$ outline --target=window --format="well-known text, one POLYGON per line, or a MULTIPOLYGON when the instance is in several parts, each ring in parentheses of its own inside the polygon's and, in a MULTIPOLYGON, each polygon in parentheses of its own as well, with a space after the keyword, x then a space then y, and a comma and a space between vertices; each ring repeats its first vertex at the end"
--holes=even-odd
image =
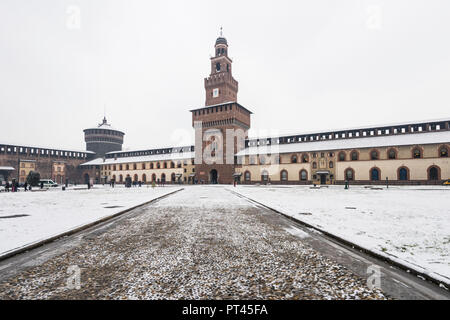
POLYGON ((370 154, 371 160, 378 160, 379 158, 379 154, 377 150, 372 150, 370 154))
POLYGON ((297 163, 297 156, 296 155, 292 155, 291 158, 291 163, 297 163))
POLYGON ((164 182, 166 181, 166 177, 165 173, 162 173, 161 176, 161 182, 165 183, 164 182))
POLYGON ((389 149, 388 152, 388 159, 396 159, 397 157, 397 153, 395 149, 389 149))
POLYGON ((312 166, 315 170, 317 168, 317 164, 318 163, 314 162, 313 161, 312 166))
POLYGON ((348 168, 347 170, 346 168, 345 175, 345 179, 349 181, 353 181, 354 179, 354 170, 350 168, 348 168))
POLYGON ((251 175, 249 171, 247 171, 244 173, 244 177, 245 181, 250 181, 251 179, 251 175))
POLYGON ((413 151, 413 158, 418 159, 416 158, 420 158, 422 157, 422 153, 420 149, 419 148, 415 148, 413 151))
POLYGON ((266 162, 265 156, 264 155, 260 155, 259 160, 261 165, 264 165, 266 162))
POLYGON ((143 174, 142 177, 142 182, 145 183, 146 183, 147 177, 146 179, 146 174, 143 174))
POLYGON ((305 170, 301 170, 300 173, 300 180, 302 181, 306 181, 307 179, 307 171, 305 170))
POLYGON ((129 164, 126 164, 126 170, 129 170, 129 164))
MULTIPOLYGON (((133 165, 133 169, 136 170, 137 169, 137 165, 135 162, 133 165)), ((137 177, 137 176, 136 175, 136 177, 137 177)))
POLYGON ((308 155, 307 154, 303 154, 302 157, 302 161, 303 163, 307 163, 309 160, 308 155))
POLYGON ((286 170, 282 170, 280 175, 281 181, 287 181, 288 179, 288 172, 286 170))
POLYGON ((251 156, 249 160, 250 165, 252 165, 256 164, 256 157, 252 156, 251 156))
POLYGON ((408 177, 408 169, 405 167, 401 167, 400 169, 399 167, 398 174, 398 180, 404 181, 409 180, 408 177))
POLYGON ((159 162, 157 162, 157 169, 160 169, 161 166, 159 162))
POLYGON ((334 164, 331 160, 329 163, 329 168, 333 168, 334 164))
POLYGON ((358 159, 358 152, 356 151, 352 151, 351 154, 351 160, 353 161, 357 161, 358 159))
POLYGON ((156 174, 152 174, 152 182, 155 182, 156 180, 156 174))
POLYGON ((448 157, 448 149, 445 147, 441 147, 439 151, 439 156, 442 157, 448 157))
POLYGON ((370 172, 370 177, 371 181, 379 181, 380 179, 380 170, 377 168, 372 168, 370 172))
POLYGON ((338 158, 339 156, 339 161, 344 161, 346 160, 346 156, 345 152, 342 151, 340 152, 338 158))

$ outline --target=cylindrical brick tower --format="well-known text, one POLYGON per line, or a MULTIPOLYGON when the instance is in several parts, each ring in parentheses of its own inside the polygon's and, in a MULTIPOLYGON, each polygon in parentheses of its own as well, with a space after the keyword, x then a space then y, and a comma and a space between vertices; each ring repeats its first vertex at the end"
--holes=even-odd
POLYGON ((123 142, 124 132, 114 129, 111 125, 107 123, 106 116, 103 120, 96 128, 92 128, 84 129, 85 138, 86 146, 86 150, 95 152, 97 157, 103 157, 106 153, 114 151, 121 151, 123 142))

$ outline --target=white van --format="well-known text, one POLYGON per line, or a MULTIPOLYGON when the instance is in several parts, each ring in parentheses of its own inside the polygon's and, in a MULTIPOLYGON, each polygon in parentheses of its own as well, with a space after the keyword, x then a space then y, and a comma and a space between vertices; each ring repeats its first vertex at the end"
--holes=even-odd
POLYGON ((39 188, 42 183, 43 183, 43 187, 57 187, 58 185, 58 184, 49 179, 41 179, 40 181, 39 188))

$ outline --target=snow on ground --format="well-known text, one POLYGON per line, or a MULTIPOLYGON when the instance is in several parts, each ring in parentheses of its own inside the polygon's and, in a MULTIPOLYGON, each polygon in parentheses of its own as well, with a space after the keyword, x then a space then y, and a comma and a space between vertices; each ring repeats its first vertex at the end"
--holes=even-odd
POLYGON ((376 190, 361 186, 350 186, 350 190, 345 190, 343 186, 331 186, 327 188, 313 189, 308 186, 238 186, 230 189, 284 213, 371 250, 384 254, 393 255, 410 264, 418 265, 427 271, 436 273, 450 280, 450 187, 426 187, 422 186, 408 187, 392 187, 376 190))
POLYGON ((179 187, 141 187, 125 188, 119 185, 112 189, 108 186, 96 186, 89 190, 69 190, 63 191, 59 188, 51 189, 47 191, 7 193, 0 193, 0 255, 12 250, 53 236, 122 211, 179 189, 179 187))

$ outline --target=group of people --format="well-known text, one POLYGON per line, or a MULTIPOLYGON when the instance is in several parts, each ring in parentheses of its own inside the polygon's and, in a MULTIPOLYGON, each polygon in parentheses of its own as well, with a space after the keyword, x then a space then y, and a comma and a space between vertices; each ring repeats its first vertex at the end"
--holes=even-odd
MULTIPOLYGON (((18 192, 20 187, 18 182, 14 180, 10 183, 9 181, 6 181, 5 188, 5 192, 18 192)), ((32 186, 25 182, 23 185, 24 191, 32 190, 32 186)))

